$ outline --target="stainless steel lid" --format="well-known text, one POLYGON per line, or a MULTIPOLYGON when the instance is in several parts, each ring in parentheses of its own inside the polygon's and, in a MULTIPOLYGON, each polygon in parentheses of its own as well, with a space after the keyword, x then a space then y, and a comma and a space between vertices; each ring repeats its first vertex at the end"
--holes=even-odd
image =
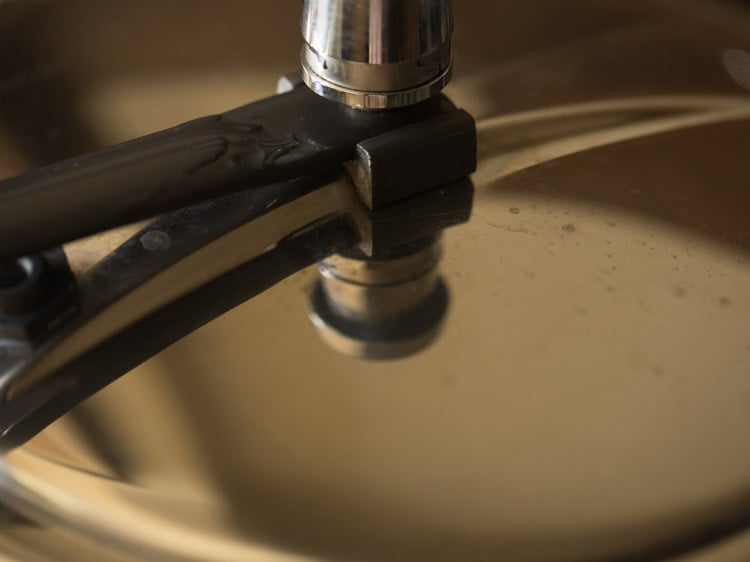
MULTIPOLYGON (((457 74, 447 93, 479 119, 480 153, 471 221, 444 232, 439 270, 451 297, 438 339, 417 355, 382 363, 342 356, 323 342, 308 318, 307 298, 318 274, 314 267, 300 272, 195 333, 97 395, 2 462, 2 500, 18 518, 0 530, 0 551, 14 559, 209 560, 647 560, 734 561, 748 558, 750 537, 743 533, 750 471, 747 428, 750 424, 750 247, 747 141, 750 136, 750 98, 742 77, 749 66, 748 15, 739 5, 697 1, 466 3, 456 5, 457 74), (709 543, 703 552, 685 554, 702 541, 709 543)), ((35 30, 37 56, 0 85, 0 168, 9 174, 79 146, 107 144, 272 93, 276 76, 286 71, 298 48, 298 2, 130 2, 126 5, 80 1, 44 6, 19 29, 35 30)), ((87 260, 83 248, 70 248, 76 260, 87 260)))

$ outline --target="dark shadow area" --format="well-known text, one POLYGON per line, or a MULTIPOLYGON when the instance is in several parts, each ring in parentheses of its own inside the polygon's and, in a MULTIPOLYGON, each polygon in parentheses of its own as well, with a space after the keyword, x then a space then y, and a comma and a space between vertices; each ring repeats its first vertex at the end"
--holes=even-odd
MULTIPOLYGON (((43 30, 47 3, 10 2, 0 5, 0 132, 13 143, 13 147, 24 159, 28 167, 44 165, 91 150, 98 144, 79 108, 79 90, 61 54, 52 49, 43 30)), ((0 170, 0 177, 6 175, 0 170)))

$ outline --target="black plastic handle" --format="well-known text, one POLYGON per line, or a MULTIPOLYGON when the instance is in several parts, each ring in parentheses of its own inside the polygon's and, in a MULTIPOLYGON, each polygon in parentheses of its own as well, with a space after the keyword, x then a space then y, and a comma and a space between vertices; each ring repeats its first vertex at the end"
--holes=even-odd
POLYGON ((441 96, 410 108, 385 112, 363 112, 326 100, 303 87, 219 115, 201 118, 173 128, 5 180, 0 182, 0 261, 34 253, 81 237, 237 191, 286 181, 321 172, 354 158, 358 142, 434 115, 454 106, 441 96))

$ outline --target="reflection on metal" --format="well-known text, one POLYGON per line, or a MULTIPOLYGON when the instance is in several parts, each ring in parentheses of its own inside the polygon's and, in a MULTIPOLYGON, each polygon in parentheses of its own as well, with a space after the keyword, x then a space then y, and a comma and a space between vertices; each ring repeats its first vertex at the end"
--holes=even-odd
MULTIPOLYGON (((118 293, 124 292, 122 299, 113 297, 113 302, 91 322, 85 323, 81 330, 75 330, 55 345, 59 352, 46 353, 43 360, 30 369, 27 376, 17 382, 9 393, 10 397, 42 379, 47 374, 105 340, 112 334, 146 316, 164 303, 173 301, 205 283, 274 248, 281 239, 299 229, 341 210, 346 199, 338 193, 348 189, 344 181, 344 187, 338 183, 334 183, 286 205, 278 205, 262 218, 232 230, 220 238, 154 276, 144 279, 140 286, 125 293, 126 288, 119 287, 118 293)), ((134 271, 131 264, 127 264, 128 271, 134 271)), ((107 276, 113 276, 113 271, 107 271, 107 276)), ((102 266, 111 267, 109 263, 102 266)))
MULTIPOLYGON (((452 98, 485 119, 479 128, 482 153, 471 221, 443 233, 440 271, 450 285, 451 308, 439 338, 419 354, 387 363, 356 360, 328 349, 310 324, 302 305, 319 272, 307 267, 188 337, 88 401, 2 462, 2 500, 35 524, 2 521, 0 552, 14 560, 111 560, 136 562, 178 559, 337 562, 344 560, 575 562, 735 562, 749 559, 748 535, 750 348, 749 118, 743 120, 744 90, 727 73, 722 56, 727 46, 748 51, 748 15, 737 5, 693 0, 528 2, 464 1, 456 3, 462 74, 454 80, 452 98)), ((49 40, 47 60, 74 60, 82 94, 77 107, 100 138, 113 142, 245 100, 257 75, 283 74, 295 56, 296 24, 299 3, 170 0, 129 2, 127 12, 115 3, 75 0, 42 4, 57 14, 41 35, 49 40), (107 42, 125 27, 132 52, 107 42), (224 66, 210 78, 197 60, 224 66), (206 36, 198 52, 191 37, 206 36)), ((3 120, 19 105, 0 104, 3 170, 13 174, 24 165, 7 156, 16 151, 35 161, 32 144, 3 120)), ((389 221, 367 225, 363 208, 352 213, 363 253, 378 254, 365 232, 386 243, 408 235, 408 224, 389 230, 389 221)), ((69 253, 73 269, 81 272, 95 262, 91 242, 69 253)), ((29 138, 41 139, 48 129, 35 124, 29 138)), ((19 111, 30 123, 49 114, 19 111)), ((64 141, 76 133, 61 127, 64 141)))
POLYGON ((472 181, 464 180, 446 185, 374 211, 361 207, 353 207, 351 216, 358 232, 358 244, 325 258, 318 267, 319 278, 309 297, 310 318, 323 339, 334 350, 349 356, 368 359, 393 359, 407 357, 425 349, 437 338, 448 308, 448 288, 439 274, 439 264, 442 254, 439 241, 446 229, 469 222, 473 206, 474 188, 472 181))
POLYGON ((310 297, 310 316, 321 336, 333 349, 347 355, 368 359, 394 359, 411 355, 425 348, 434 340, 447 312, 448 300, 447 289, 438 274, 440 255, 439 243, 433 239, 419 245, 409 254, 382 260, 335 255, 323 260, 319 266, 320 280, 315 286, 310 297))
MULTIPOLYGON (((5 447, 20 443, 70 407, 150 356, 214 317, 315 259, 317 252, 326 252, 325 248, 298 251, 300 263, 277 266, 262 261, 263 256, 272 256, 284 242, 294 246, 296 239, 305 242, 305 232, 336 221, 355 202, 349 182, 339 179, 320 186, 291 183, 274 190, 256 189, 166 215, 155 220, 110 253, 100 252, 100 260, 86 272, 74 272, 79 276, 78 315, 43 344, 22 354, 0 356, 0 363, 8 380, 1 379, 5 401, 0 421, 5 447), (233 284, 232 275, 249 276, 245 297, 229 297, 230 291, 224 286, 222 300, 214 297, 218 290, 211 285, 227 280, 233 284), (171 317, 176 325, 165 324, 171 317)), ((347 236, 341 235, 333 239, 346 244, 347 236)), ((325 235, 317 232, 316 241, 320 242, 325 235)))
POLYGON ((525 168, 581 152, 625 141, 683 129, 750 118, 750 101, 748 97, 673 96, 669 97, 616 99, 556 107, 489 118, 478 122, 481 166, 474 178, 481 183, 498 180, 525 168))
MULTIPOLYGON (((312 562, 315 558, 286 552, 272 547, 238 541, 223 523, 220 507, 203 504, 209 509, 195 510, 192 504, 206 500, 195 494, 176 494, 166 491, 157 498, 147 498, 125 486, 112 486, 112 481, 62 464, 52 465, 43 458, 31 455, 21 460, 27 475, 22 485, 9 487, 0 479, 5 501, 11 503, 22 515, 27 509, 33 520, 46 526, 88 529, 83 537, 59 530, 39 532, 23 523, 18 529, 0 531, 0 548, 6 540, 24 556, 36 556, 50 548, 44 560, 58 560, 59 551, 90 555, 90 560, 113 560, 117 562, 141 562, 145 560, 178 559, 201 561, 298 562, 312 562), (57 500, 62 499, 53 489, 62 484, 68 491, 76 491, 78 509, 61 520, 57 500), (125 508, 104 512, 98 510, 101 500, 125 508), (109 530, 126 524, 121 537, 113 537, 109 530), (193 518, 189 526, 180 516, 186 513, 193 518), (102 551, 101 544, 108 544, 115 552, 102 551), (123 550, 117 552, 118 541, 123 550)), ((14 470, 0 460, 0 470, 8 474, 14 470)), ((25 562, 36 558, 18 557, 19 562, 25 562)))
MULTIPOLYGON (((78 242, 67 247, 78 281, 77 299, 80 313, 37 346, 21 347, 19 352, 0 354, 0 366, 5 374, 0 379, 5 398, 0 415, 0 449, 17 447, 75 405, 153 355, 218 316, 301 269, 338 251, 348 251, 374 263, 390 261, 394 273, 414 265, 414 260, 398 260, 420 248, 446 228, 467 221, 472 207, 473 185, 466 180, 445 185, 373 211, 363 207, 342 171, 266 188, 256 188, 161 216, 122 239, 123 232, 78 242)), ((426 346, 425 333, 434 334, 445 309, 445 290, 430 286, 430 295, 421 295, 418 303, 401 302, 404 315, 391 314, 384 326, 376 313, 372 318, 382 334, 369 333, 381 339, 384 328, 391 346, 414 348, 415 337, 426 346), (406 328, 406 317, 415 321, 406 328)), ((333 326, 341 323, 317 307, 333 326)), ((410 273, 420 277, 424 272, 419 267, 410 273)), ((402 290, 409 292, 415 287, 408 283, 402 290)), ((358 318, 369 327, 370 319, 358 318)))

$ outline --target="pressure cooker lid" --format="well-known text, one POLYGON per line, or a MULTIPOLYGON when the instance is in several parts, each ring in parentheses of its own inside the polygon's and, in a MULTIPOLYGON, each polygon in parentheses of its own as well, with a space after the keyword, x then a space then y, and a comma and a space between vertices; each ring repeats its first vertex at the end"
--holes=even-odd
MULTIPOLYGON (((478 117, 480 150, 469 219, 444 231, 434 250, 446 311, 429 338, 401 356, 379 361, 356 356, 357 339, 317 319, 310 297, 321 276, 318 265, 300 271, 192 334, 96 395, 3 461, 3 500, 64 545, 73 541, 117 559, 274 560, 661 560, 732 535, 749 523, 750 450, 746 435, 750 422, 750 236, 747 146, 750 135, 750 100, 740 74, 748 69, 747 14, 738 7, 664 1, 648 8, 582 2, 553 7, 540 23, 541 3, 524 8, 462 1, 456 8, 458 57, 452 100, 478 117)), ((297 2, 191 4, 194 14, 169 2, 112 6, 77 2, 35 15, 51 34, 43 42, 67 47, 80 81, 73 84, 80 117, 101 145, 272 93, 272 77, 283 74, 294 58, 268 61, 252 53, 245 67, 219 57, 227 49, 297 45, 297 2), (283 21, 277 38, 229 37, 248 16, 283 21), (69 26, 81 19, 98 23, 81 34, 102 52, 85 54, 69 26), (216 51, 199 64, 183 53, 199 52, 189 40, 199 30, 216 51), (164 45, 143 60, 119 50, 127 28, 127 43, 164 45), (176 32, 166 14, 190 25, 176 32), (110 56, 118 73, 99 65, 110 56)), ((17 152, 4 164, 7 175, 32 164, 24 156, 38 154, 0 119, 0 141, 17 152)), ((62 127, 58 138, 81 138, 80 132, 62 127)), ((36 145, 59 150, 58 140, 45 137, 36 145)))

